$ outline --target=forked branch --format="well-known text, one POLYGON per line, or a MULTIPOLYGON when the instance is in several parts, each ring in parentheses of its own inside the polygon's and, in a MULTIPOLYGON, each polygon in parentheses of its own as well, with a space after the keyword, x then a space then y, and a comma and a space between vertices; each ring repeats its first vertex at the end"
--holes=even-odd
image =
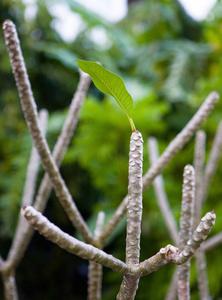
POLYGON ((38 120, 36 106, 28 77, 20 45, 15 26, 10 20, 6 20, 3 25, 3 29, 12 67, 18 90, 25 119, 26 119, 28 127, 33 139, 33 141, 41 159, 43 165, 50 178, 57 196, 61 203, 69 218, 75 227, 87 242, 93 243, 93 238, 86 224, 78 210, 61 176, 55 161, 52 156, 48 145, 41 132, 38 120))

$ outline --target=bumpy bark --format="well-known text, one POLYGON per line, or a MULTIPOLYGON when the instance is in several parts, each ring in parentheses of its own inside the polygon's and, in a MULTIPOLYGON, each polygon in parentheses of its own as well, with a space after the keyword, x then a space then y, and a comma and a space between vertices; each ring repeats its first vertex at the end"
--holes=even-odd
MULTIPOLYGON (((183 191, 182 195, 182 199, 181 216, 180 221, 179 244, 179 249, 183 249, 190 238, 191 237, 193 221, 193 208, 194 204, 195 186, 195 179, 194 170, 191 165, 187 165, 184 169, 183 191)), ((190 299, 189 274, 190 276, 190 260, 178 267, 178 300, 186 300, 190 299)))
POLYGON ((38 232, 49 240, 56 244, 63 249, 84 259, 91 260, 97 263, 103 264, 105 266, 115 271, 120 273, 125 274, 130 272, 130 268, 123 262, 119 260, 99 249, 93 246, 80 241, 64 232, 52 223, 45 217, 41 213, 37 211, 31 206, 27 206, 22 208, 21 212, 22 214, 33 228, 37 230, 38 232))
MULTIPOLYGON (((138 130, 132 133, 130 142, 129 163, 129 175, 128 194, 127 217, 127 226, 126 249, 126 263, 129 265, 139 265, 140 249, 141 223, 142 217, 142 177, 143 155, 143 141, 141 133, 138 130)), ((116 299, 126 299, 133 300, 135 296, 138 285, 139 280, 138 276, 125 275, 118 294, 116 299)))

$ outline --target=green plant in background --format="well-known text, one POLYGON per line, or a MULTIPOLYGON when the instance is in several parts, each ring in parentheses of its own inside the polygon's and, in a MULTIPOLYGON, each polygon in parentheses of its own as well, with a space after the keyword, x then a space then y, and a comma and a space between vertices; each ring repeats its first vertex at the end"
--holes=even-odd
MULTIPOLYGON (((97 61, 101 61, 105 67, 121 76, 134 100, 134 111, 133 120, 146 141, 150 134, 158 137, 161 154, 171 139, 182 129, 202 102, 203 96, 208 94, 212 89, 217 89, 221 95, 220 57, 221 45, 220 31, 221 17, 220 11, 221 5, 219 0, 210 18, 201 23, 193 22, 185 13, 177 1, 141 1, 129 6, 129 13, 120 23, 112 24, 76 3, 66 2, 72 11, 78 14, 84 21, 84 25, 74 42, 65 43, 53 27, 56 19, 49 8, 55 1, 50 2, 47 8, 40 0, 37 4, 37 12, 33 19, 24 19, 24 12, 27 6, 20 1, 12 2, 6 0, 0 3, 1 19, 12 18, 17 25, 29 74, 38 108, 46 107, 50 112, 47 136, 51 149, 59 133, 59 126, 65 118, 67 104, 77 83, 77 66, 74 62, 75 58, 97 61), (93 38, 93 31, 98 28, 104 30, 109 41, 103 49, 93 38)), ((62 172, 77 203, 86 219, 93 214, 94 220, 99 210, 114 209, 126 194, 127 180, 127 159, 129 134, 128 125, 123 119, 121 114, 109 98, 102 95, 92 86, 81 113, 76 135, 65 157, 62 172), (84 205, 82 199, 90 199, 84 205)), ((22 171, 23 177, 31 142, 28 137, 17 101, 17 93, 12 76, 4 43, 0 35, 1 58, 0 102, 2 113, 0 117, 1 128, 7 129, 0 137, 2 146, 0 151, 1 161, 0 191, 1 195, 0 223, 1 242, 6 253, 15 227, 22 189, 22 171), (15 147, 15 139, 20 136, 15 147)), ((144 218, 143 229, 144 240, 149 243, 143 243, 141 255, 155 253, 162 245, 161 241, 170 242, 170 238, 156 204, 152 187, 144 195, 144 218)), ((181 179, 178 175, 187 162, 192 163, 193 147, 191 142, 164 171, 166 187, 174 215, 179 219, 180 207, 178 203, 181 192, 180 185, 181 179)), ((162 289, 158 291, 160 300, 166 291, 170 272, 168 267, 163 275, 161 271, 149 277, 149 282, 141 279, 138 297, 143 297, 148 285, 150 292, 156 295, 156 287, 162 277, 162 289)), ((221 193, 221 161, 210 192, 210 201, 203 206, 206 212, 214 207, 219 215, 222 208, 219 200, 221 193)), ((221 104, 219 103, 215 112, 202 126, 207 133, 207 158, 213 141, 213 136, 217 125, 221 118, 221 104)), ((47 215, 56 218, 55 222, 68 228, 69 224, 54 201, 50 201, 47 215)), ((20 279, 28 269, 25 262, 33 258, 29 257, 42 248, 39 239, 37 244, 32 243, 17 273, 20 279)), ((222 288, 213 275, 219 249, 214 249, 215 263, 212 259, 209 268, 210 284, 218 298, 222 288)), ((123 259, 124 229, 115 241, 108 249, 123 259)), ((109 289, 108 281, 115 282, 118 287, 117 275, 109 272, 104 279, 106 299, 114 299, 113 289, 109 289)), ((148 169, 147 148, 144 148, 144 170, 148 169)), ((47 299, 52 296, 54 276, 48 282, 50 295, 47 299)), ((222 218, 217 218, 216 232, 221 228, 222 218)), ((195 271, 191 275, 193 290, 195 286, 195 271)), ((40 276, 32 281, 40 286, 40 276)), ((47 263, 48 269, 54 270, 55 265, 47 263)), ((221 270, 217 270, 218 276, 222 276, 221 270)), ((49 248, 47 255, 53 255, 49 248)), ((46 265, 39 259, 39 264, 46 265)), ((28 276, 31 282, 33 276, 28 276)))

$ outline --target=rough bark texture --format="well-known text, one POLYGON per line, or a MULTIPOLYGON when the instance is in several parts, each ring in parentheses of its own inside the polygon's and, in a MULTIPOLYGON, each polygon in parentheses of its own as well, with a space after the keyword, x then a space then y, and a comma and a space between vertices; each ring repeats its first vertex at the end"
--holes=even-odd
POLYGON ((132 133, 130 143, 129 166, 129 175, 128 194, 127 217, 127 226, 126 249, 126 264, 139 264, 140 248, 141 222, 142 220, 142 176, 143 154, 143 141, 142 136, 140 132, 137 131, 132 133))
MULTIPOLYGON (((191 165, 187 165, 184 169, 184 174, 182 199, 181 216, 180 221, 179 244, 179 249, 183 249, 190 238, 191 237, 193 221, 193 208, 194 204, 195 186, 195 176, 193 167, 191 165)), ((178 300, 190 300, 189 274, 190 276, 190 259, 187 262, 180 266, 178 266, 178 300)))
POLYGON ((63 249, 84 259, 91 260, 97 263, 103 264, 105 266, 115 271, 120 273, 125 274, 130 272, 130 268, 123 262, 119 260, 99 249, 93 246, 80 241, 64 232, 52 223, 39 212, 30 206, 26 206, 28 207, 23 207, 21 212, 26 219, 32 227, 38 231, 38 232, 49 240, 56 244, 63 249))
POLYGON ((175 261, 171 261, 177 264, 182 264, 188 260, 197 250, 209 234, 213 225, 215 224, 216 215, 215 215, 214 211, 210 212, 209 212, 202 218, 200 223, 194 232, 191 238, 187 243, 185 247, 182 252, 181 251, 179 255, 175 261))
MULTIPOLYGON (((128 194, 127 217, 127 226, 126 249, 126 263, 129 265, 139 265, 140 249, 141 223, 142 219, 142 177, 143 155, 143 141, 141 133, 138 130, 132 133, 130 142, 129 163, 129 175, 128 194)), ((137 276, 125 275, 116 299, 128 299, 133 300, 135 296, 138 287, 139 279, 137 276)))

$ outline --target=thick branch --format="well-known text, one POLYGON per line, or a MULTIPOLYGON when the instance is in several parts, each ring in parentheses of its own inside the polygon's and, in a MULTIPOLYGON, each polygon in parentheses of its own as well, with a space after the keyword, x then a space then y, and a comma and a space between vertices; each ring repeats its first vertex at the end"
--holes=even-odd
MULTIPOLYGON (((183 249, 191 236, 193 221, 193 210, 195 190, 195 179, 194 170, 191 165, 187 165, 184 169, 183 189, 182 198, 181 216, 180 220, 179 243, 179 249, 183 249)), ((182 265, 178 266, 178 300, 186 300, 190 299, 189 274, 190 276, 190 261, 188 261, 182 265)))
POLYGON ((24 62, 15 26, 10 20, 6 20, 3 25, 6 43, 10 57, 10 59, 20 98, 23 111, 28 127, 33 139, 34 144, 37 149, 43 165, 49 176, 52 182, 55 192, 68 216, 75 227, 87 242, 93 242, 92 236, 85 222, 79 212, 61 176, 58 168, 52 156, 51 156, 49 147, 41 132, 37 116, 37 111, 30 84, 24 62))
MULTIPOLYGON (((218 92, 213 92, 209 94, 209 95, 196 113, 193 117, 180 133, 173 139, 164 152, 159 158, 146 173, 143 177, 143 191, 145 191, 151 184, 153 180, 156 176, 162 172, 167 165, 172 159, 186 144, 191 138, 195 132, 202 124, 213 109, 219 98, 218 92)), ((110 219, 106 225, 101 235, 101 239, 104 243, 114 230, 119 223, 126 212, 127 202, 127 195, 123 200, 114 214, 110 219)))
MULTIPOLYGON (((126 263, 130 265, 136 265, 139 263, 140 251, 141 222, 142 218, 142 176, 143 154, 143 141, 141 133, 138 130, 132 133, 130 142, 129 165, 129 175, 128 194, 127 217, 127 226, 126 249, 126 263)), ((133 300, 135 297, 136 291, 138 287, 139 279, 137 276, 126 275, 123 279, 119 292, 116 299, 126 299, 133 300)))
POLYGON ((31 226, 37 230, 42 235, 46 238, 54 243, 63 249, 84 259, 90 260, 103 265, 117 272, 124 274, 129 272, 130 268, 123 262, 119 260, 99 249, 93 246, 80 241, 64 232, 52 223, 45 217, 41 213, 37 211, 31 206, 27 206, 22 208, 22 213, 31 226))
POLYGON ((142 181, 143 147, 143 141, 141 133, 137 131, 132 133, 130 143, 129 166, 129 174, 128 195, 127 218, 127 226, 126 249, 126 264, 139 264, 140 248, 141 222, 142 218, 142 181))

